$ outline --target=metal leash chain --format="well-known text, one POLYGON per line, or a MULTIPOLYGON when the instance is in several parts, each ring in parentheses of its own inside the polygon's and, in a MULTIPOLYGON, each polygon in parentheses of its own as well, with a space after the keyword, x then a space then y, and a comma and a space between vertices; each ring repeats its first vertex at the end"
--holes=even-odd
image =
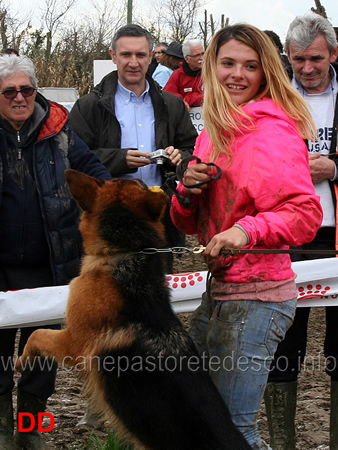
MULTIPOLYGON (((277 253, 296 254, 313 254, 334 255, 338 255, 338 250, 333 250, 327 249, 328 250, 309 249, 307 250, 301 249, 241 249, 227 248, 223 248, 220 253, 225 256, 234 256, 238 254, 263 254, 261 253, 270 254, 277 253)), ((200 254, 205 250, 205 246, 200 245, 192 248, 182 247, 175 247, 159 249, 157 248, 146 248, 141 251, 134 253, 139 253, 149 255, 160 253, 187 254, 187 253, 200 254)))
POLYGON ((150 255, 158 253, 164 253, 183 254, 192 253, 197 254, 201 253, 205 250, 204 246, 200 245, 192 248, 182 247, 175 247, 159 249, 157 248, 146 248, 141 251, 137 252, 133 252, 135 253, 139 253, 143 254, 150 255))

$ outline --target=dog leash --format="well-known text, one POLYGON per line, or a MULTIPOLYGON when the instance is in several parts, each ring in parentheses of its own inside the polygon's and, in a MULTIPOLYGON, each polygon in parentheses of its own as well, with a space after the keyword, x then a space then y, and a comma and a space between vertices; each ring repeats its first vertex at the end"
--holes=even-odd
MULTIPOLYGON (((286 249, 245 249, 223 248, 220 253, 221 255, 228 256, 235 256, 238 254, 306 254, 313 254, 332 255, 334 256, 338 254, 338 250, 324 249, 325 250, 312 249, 314 250, 309 249, 305 250, 305 249, 294 248, 286 249)), ((191 248, 185 247, 157 248, 146 248, 138 252, 132 252, 137 253, 148 255, 159 253, 163 253, 184 254, 190 253, 195 254, 201 254, 207 247, 200 245, 191 248)))
POLYGON ((192 155, 183 159, 176 169, 176 175, 178 180, 184 187, 189 188, 199 188, 204 185, 212 181, 217 180, 222 176, 222 169, 215 164, 211 162, 207 163, 204 162, 202 163, 208 166, 208 179, 204 181, 198 182, 192 185, 186 184, 184 181, 184 174, 188 167, 188 163, 192 161, 196 161, 196 165, 202 162, 201 159, 193 155, 192 155))
POLYGON ((188 167, 189 162, 194 161, 197 163, 203 162, 197 157, 193 155, 190 155, 182 160, 176 169, 176 172, 165 173, 165 181, 160 188, 165 191, 169 195, 170 199, 174 194, 181 204, 185 207, 190 207, 190 197, 185 197, 178 192, 177 191, 177 182, 181 182, 181 184, 187 188, 198 188, 212 181, 218 180, 221 177, 222 171, 220 167, 213 163, 205 163, 208 167, 208 179, 204 181, 197 183, 193 185, 189 185, 185 184, 184 179, 184 174, 188 167))
POLYGON ((160 248, 146 248, 138 252, 134 252, 132 253, 151 255, 158 253, 166 253, 181 254, 185 254, 189 253, 198 254, 202 253, 205 249, 205 247, 201 245, 192 248, 182 247, 160 248))

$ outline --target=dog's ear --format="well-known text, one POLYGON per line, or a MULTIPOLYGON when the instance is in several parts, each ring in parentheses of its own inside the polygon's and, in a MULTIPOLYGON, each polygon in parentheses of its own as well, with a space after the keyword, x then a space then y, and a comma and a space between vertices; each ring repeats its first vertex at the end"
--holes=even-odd
POLYGON ((161 220, 165 213, 168 202, 168 195, 163 192, 153 192, 148 190, 145 197, 145 204, 148 211, 150 215, 153 220, 161 220))
POLYGON ((71 194, 83 211, 90 210, 93 206, 98 193, 98 189, 104 184, 104 180, 99 180, 95 178, 78 171, 72 169, 68 169, 65 171, 65 175, 69 190, 71 194))

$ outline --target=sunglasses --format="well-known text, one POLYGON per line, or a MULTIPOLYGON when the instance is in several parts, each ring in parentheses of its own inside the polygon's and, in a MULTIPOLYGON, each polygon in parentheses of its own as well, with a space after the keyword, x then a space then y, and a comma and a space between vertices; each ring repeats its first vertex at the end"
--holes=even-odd
POLYGON ((25 98, 31 97, 34 93, 36 90, 36 88, 30 87, 24 87, 19 90, 12 88, 7 89, 0 93, 1 94, 7 99, 14 99, 17 95, 19 92, 25 98))

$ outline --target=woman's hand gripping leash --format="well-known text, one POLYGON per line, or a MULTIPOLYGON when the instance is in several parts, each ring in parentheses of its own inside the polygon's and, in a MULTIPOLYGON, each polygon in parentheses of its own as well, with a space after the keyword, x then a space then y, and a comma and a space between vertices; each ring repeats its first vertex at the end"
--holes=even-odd
POLYGON ((216 258, 222 255, 226 257, 236 254, 236 249, 241 249, 249 243, 248 235, 246 233, 241 227, 235 225, 230 228, 224 231, 213 236, 205 248, 203 255, 208 256, 212 258, 216 258))
MULTIPOLYGON (((209 182, 219 179, 221 175, 221 169, 213 163, 204 163, 198 158, 193 156, 183 160, 178 167, 177 176, 180 182, 188 189, 191 194, 200 195, 206 187, 209 182), (191 160, 196 160, 196 164, 187 165, 191 160)), ((242 248, 248 244, 249 240, 247 233, 240 226, 236 225, 228 229, 215 235, 205 247, 201 246, 193 248, 195 254, 203 252, 203 256, 209 256, 213 258, 219 257, 221 254, 225 256, 230 256, 233 250, 242 248)))
POLYGON ((231 256, 238 254, 240 249, 241 249, 249 243, 248 236, 242 228, 235 225, 229 229, 215 235, 209 242, 206 246, 197 246, 191 249, 192 253, 197 254, 203 253, 203 257, 204 256, 212 258, 216 258, 222 255, 226 257, 231 256))
POLYGON ((208 183, 212 181, 217 180, 221 177, 222 172, 220 168, 216 164, 212 163, 206 163, 202 162, 198 157, 194 156, 190 156, 183 159, 177 168, 176 173, 179 182, 181 182, 184 187, 186 187, 191 194, 201 194, 204 189, 206 189, 208 183), (197 164, 192 164, 188 166, 188 163, 195 160, 197 164))

